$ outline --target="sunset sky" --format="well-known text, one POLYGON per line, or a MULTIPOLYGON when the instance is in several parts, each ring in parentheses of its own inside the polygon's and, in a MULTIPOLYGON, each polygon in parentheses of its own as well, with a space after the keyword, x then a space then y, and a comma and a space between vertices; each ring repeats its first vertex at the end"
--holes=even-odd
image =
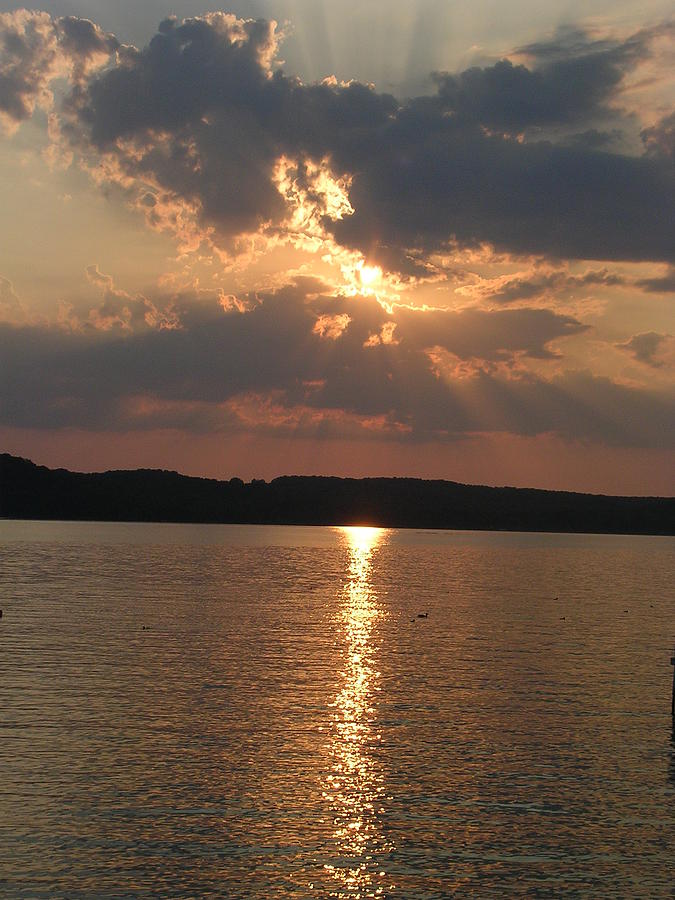
POLYGON ((401 475, 621 494, 675 494, 675 23, 670 2, 443 0, 273 0, 231 3, 219 13, 192 2, 63 1, 30 12, 0 1, 0 448, 46 465, 85 470, 154 466, 216 477, 270 478, 280 474, 401 475))

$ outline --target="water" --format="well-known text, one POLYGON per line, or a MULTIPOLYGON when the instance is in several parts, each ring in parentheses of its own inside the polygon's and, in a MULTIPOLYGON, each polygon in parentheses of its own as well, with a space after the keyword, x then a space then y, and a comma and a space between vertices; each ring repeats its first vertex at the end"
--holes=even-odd
POLYGON ((675 850, 675 740, 670 712, 672 642, 675 635, 675 542, 670 538, 394 531, 358 529, 0 522, 2 617, 0 624, 0 895, 10 897, 303 897, 591 896, 672 897, 675 850))

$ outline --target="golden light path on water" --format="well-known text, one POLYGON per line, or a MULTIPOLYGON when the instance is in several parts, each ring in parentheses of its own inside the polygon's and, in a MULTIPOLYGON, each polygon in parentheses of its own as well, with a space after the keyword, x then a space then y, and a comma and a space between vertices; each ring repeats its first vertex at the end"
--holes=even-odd
POLYGON ((340 617, 342 628, 344 666, 338 677, 338 692, 334 702, 331 770, 325 775, 324 798, 329 802, 333 815, 333 832, 336 854, 335 863, 326 866, 336 882, 335 897, 374 897, 384 895, 386 874, 381 858, 393 849, 382 833, 381 818, 386 800, 383 774, 378 752, 381 737, 375 721, 375 696, 380 687, 373 633, 378 620, 385 615, 372 586, 371 578, 374 550, 387 540, 388 530, 371 527, 345 527, 340 529, 349 551, 349 570, 343 590, 340 617))

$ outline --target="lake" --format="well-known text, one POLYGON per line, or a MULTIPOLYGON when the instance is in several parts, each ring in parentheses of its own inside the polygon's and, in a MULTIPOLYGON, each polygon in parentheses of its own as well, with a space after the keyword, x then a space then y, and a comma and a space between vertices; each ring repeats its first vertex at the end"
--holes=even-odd
POLYGON ((0 521, 0 895, 10 897, 279 897, 616 896, 672 898, 675 851, 675 738, 670 710, 675 612, 675 539, 651 537, 291 527, 19 522, 0 521))

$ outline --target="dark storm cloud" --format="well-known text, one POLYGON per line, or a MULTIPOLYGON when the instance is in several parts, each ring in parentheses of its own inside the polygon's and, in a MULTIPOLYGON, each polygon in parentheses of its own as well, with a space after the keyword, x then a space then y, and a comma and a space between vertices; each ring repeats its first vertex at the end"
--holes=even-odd
MULTIPOLYGON (((641 157, 601 151, 602 140, 572 140, 570 134, 607 135, 595 120, 607 119, 621 89, 623 75, 648 55, 650 41, 668 27, 641 32, 622 42, 592 41, 581 32, 567 31, 549 42, 522 47, 528 66, 504 60, 490 67, 437 76, 437 93, 402 103, 359 83, 303 84, 275 67, 276 34, 272 23, 214 14, 181 22, 168 18, 145 49, 119 48, 115 65, 92 75, 73 91, 63 110, 62 133, 96 170, 98 158, 108 161, 108 177, 128 186, 130 178, 153 187, 137 198, 157 227, 174 227, 180 216, 175 208, 160 216, 167 203, 191 210, 203 235, 228 250, 238 235, 264 228, 281 228, 288 208, 272 177, 280 156, 298 163, 296 175, 301 186, 304 161, 327 161, 334 175, 351 179, 349 197, 355 213, 336 221, 325 215, 324 225, 340 243, 405 274, 424 273, 430 255, 456 241, 469 246, 489 243, 506 252, 592 259, 674 261, 675 175, 670 157, 659 149, 669 138, 667 118, 656 131, 643 134, 647 152, 641 157), (566 125, 557 143, 534 138, 534 127, 566 125), (511 136, 525 128, 526 141, 511 136)), ((93 38, 84 26, 79 46, 89 46, 93 38)), ((76 27, 71 19, 58 27, 70 36, 76 27)), ((305 187, 321 209, 310 178, 305 187)), ((27 115, 28 105, 18 103, 17 117, 27 115)))
MULTIPOLYGON (((141 329, 126 336, 89 328, 75 333, 44 327, 0 327, 0 420, 6 425, 47 428, 76 427, 131 429, 178 427, 190 430, 289 429, 287 417, 277 421, 268 411, 256 421, 242 420, 236 409, 252 395, 273 402, 289 416, 298 408, 329 415, 329 424, 338 434, 352 422, 380 418, 383 435, 406 433, 409 440, 450 439, 477 431, 508 431, 528 435, 551 431, 569 437, 647 446, 672 444, 673 404, 653 392, 627 388, 587 374, 565 376, 549 381, 519 371, 517 361, 522 355, 545 358, 552 354, 551 342, 584 330, 576 320, 544 310, 436 311, 395 308, 391 316, 373 299, 308 295, 305 283, 265 296, 246 313, 223 308, 215 297, 178 296, 170 301, 179 329, 141 329), (332 317, 341 324, 334 332, 316 327, 323 317, 332 317)), ((292 425, 309 432, 318 425, 292 425)))

